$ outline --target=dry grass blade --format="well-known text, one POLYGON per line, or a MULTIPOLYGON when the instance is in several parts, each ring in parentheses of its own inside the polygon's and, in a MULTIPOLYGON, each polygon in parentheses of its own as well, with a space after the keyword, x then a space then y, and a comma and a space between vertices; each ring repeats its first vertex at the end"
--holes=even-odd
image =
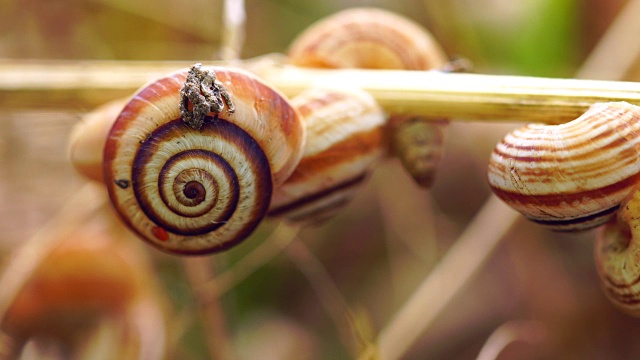
POLYGON ((476 360, 493 360, 497 359, 501 352, 510 344, 517 341, 521 341, 531 344, 537 344, 543 342, 546 336, 545 328, 541 323, 534 321, 511 321, 500 326, 492 333, 483 346, 476 360))
POLYGON ((491 254, 500 241, 513 225, 520 215, 506 205, 493 195, 486 203, 434 269, 424 280, 381 332, 378 338, 378 343, 381 359, 392 360, 400 358, 432 323, 454 296, 458 294, 474 276, 491 254), (498 213, 505 215, 497 217, 498 213))
POLYGON ((224 360, 232 360, 236 358, 234 354, 229 335, 226 327, 225 320, 224 311, 215 291, 215 282, 214 273, 210 257, 198 257, 181 259, 189 282, 198 303, 198 309, 203 324, 206 343, 211 357, 215 359, 224 360), (205 282, 210 284, 207 291, 197 291, 205 282))
POLYGON ((222 273, 218 274, 216 278, 203 284, 194 290, 197 292, 211 292, 217 297, 221 297, 226 293, 274 258, 284 250, 291 242, 295 240, 301 228, 301 226, 282 221, 264 241, 249 253, 222 273))

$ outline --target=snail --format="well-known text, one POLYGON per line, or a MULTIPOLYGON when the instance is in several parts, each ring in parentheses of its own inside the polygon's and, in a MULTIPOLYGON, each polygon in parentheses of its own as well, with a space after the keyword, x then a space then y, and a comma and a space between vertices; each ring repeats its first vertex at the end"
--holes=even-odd
POLYGON ((528 125, 507 135, 496 147, 491 156, 488 169, 488 181, 494 193, 509 205, 531 220, 557 231, 576 231, 589 229, 604 224, 612 218, 640 179, 640 166, 639 155, 640 107, 623 102, 595 103, 580 117, 568 123, 559 125, 528 125))
POLYGON ((628 201, 623 203, 617 215, 606 225, 598 229, 596 238, 595 253, 596 264, 601 283, 607 297, 620 309, 634 316, 640 316, 640 262, 638 258, 640 251, 640 193, 636 190, 628 201))
POLYGON ((277 91, 245 71, 222 68, 205 68, 195 65, 188 70, 182 70, 159 79, 144 87, 125 105, 110 131, 104 148, 103 165, 104 180, 114 207, 126 224, 149 243, 166 252, 187 255, 207 254, 227 249, 243 240, 254 231, 268 211, 273 189, 290 176, 301 158, 305 137, 305 130, 296 109, 277 91), (197 109, 200 104, 191 103, 199 96, 188 96, 188 105, 180 95, 184 83, 195 87, 208 86, 212 93, 223 95, 224 103, 208 110, 221 110, 221 112, 200 112, 201 118, 187 124, 181 119, 180 109, 197 109), (186 80, 188 76, 195 81, 201 71, 214 72, 217 77, 201 83, 186 80))
POLYGON ((54 235, 56 245, 39 263, 29 278, 13 298, 2 320, 2 333, 11 339, 8 349, 0 348, 0 354, 7 350, 17 357, 26 343, 34 339, 58 344, 67 351, 70 358, 72 353, 80 352, 97 327, 112 324, 112 340, 115 346, 111 349, 112 358, 122 358, 124 353, 147 359, 160 359, 164 356, 166 332, 164 312, 159 285, 156 281, 150 261, 137 243, 131 242, 112 217, 110 212, 102 211, 83 224, 54 235))
MULTIPOLYGON (((447 62, 445 53, 427 31, 419 25, 404 17, 381 9, 369 8, 353 8, 335 14, 319 21, 311 26, 293 41, 288 54, 290 63, 297 66, 307 67, 426 70, 446 67, 447 62)), ((404 167, 421 187, 430 187, 434 180, 434 175, 442 154, 443 130, 446 121, 421 118, 404 114, 391 114, 389 125, 389 136, 391 152, 399 157, 404 167)))
POLYGON ((368 177, 375 163, 382 155, 383 132, 382 127, 387 117, 381 108, 369 94, 357 89, 309 89, 292 99, 292 103, 300 113, 305 123, 307 131, 307 140, 302 159, 289 179, 275 190, 269 216, 284 217, 295 222, 317 223, 330 217, 350 201, 368 177))

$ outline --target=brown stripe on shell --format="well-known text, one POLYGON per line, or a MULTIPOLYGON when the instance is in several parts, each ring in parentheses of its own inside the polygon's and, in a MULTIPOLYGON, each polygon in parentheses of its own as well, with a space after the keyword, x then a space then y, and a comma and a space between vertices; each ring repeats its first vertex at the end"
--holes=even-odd
POLYGON ((386 119, 385 114, 370 95, 360 90, 311 89, 302 93, 291 101, 300 111, 307 126, 308 138, 303 157, 295 171, 284 184, 276 188, 270 210, 269 216, 282 216, 294 221, 316 222, 321 218, 327 218, 331 212, 327 207, 334 207, 336 211, 348 203, 355 194, 359 184, 365 179, 382 153, 382 126, 386 119))
POLYGON ((271 208, 269 212, 269 216, 283 216, 295 221, 304 220, 308 220, 321 213, 326 212, 330 206, 336 211, 345 206, 352 196, 354 191, 361 186, 366 179, 368 174, 364 173, 342 182, 336 185, 294 200, 290 202, 271 208), (333 197, 329 203, 324 202, 328 197, 333 197))
POLYGON ((186 69, 151 83, 139 91, 124 108, 110 132, 104 152, 104 176, 112 202, 125 222, 145 240, 166 252, 189 255, 210 253, 227 249, 250 235, 266 214, 271 198, 273 185, 289 176, 302 155, 305 130, 298 113, 281 94, 251 75, 242 71, 219 68, 212 68, 231 95, 235 108, 233 114, 225 111, 209 119, 199 131, 182 124, 179 118, 179 92, 186 75, 186 69), (213 202, 213 198, 240 201, 235 205, 213 202), (159 174, 173 174, 171 180, 158 181, 159 174), (183 206, 178 213, 184 216, 173 217, 170 209, 183 206), (161 206, 158 210, 148 211, 150 204, 161 206), (133 186, 121 187, 115 184, 126 182, 133 186), (237 179, 237 185, 229 184, 229 179, 237 179), (196 201, 186 200, 189 196, 202 199, 196 201), (234 186, 238 187, 239 193, 234 197, 234 186), (191 183, 188 194, 184 186, 191 183), (215 166, 224 162, 230 165, 215 166))
POLYGON ((626 198, 640 179, 640 135, 640 107, 625 103, 603 103, 594 105, 579 118, 567 124, 551 126, 531 125, 515 131, 507 136, 498 144, 491 157, 488 172, 488 181, 495 194, 528 218, 557 230, 575 229, 580 230, 598 226, 609 220, 615 212, 609 210, 617 207, 626 198), (583 219, 583 226, 578 219, 583 219))
POLYGON ((640 255, 640 192, 634 191, 633 195, 622 206, 616 218, 598 230, 596 237, 595 252, 595 260, 601 284, 606 295, 614 304, 622 310, 634 316, 640 316, 640 263, 638 259, 640 255))

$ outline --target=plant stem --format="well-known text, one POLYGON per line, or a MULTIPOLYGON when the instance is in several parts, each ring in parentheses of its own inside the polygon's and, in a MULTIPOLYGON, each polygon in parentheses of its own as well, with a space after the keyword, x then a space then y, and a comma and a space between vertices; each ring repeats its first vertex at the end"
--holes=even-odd
POLYGON ((379 334, 378 341, 380 358, 384 360, 394 360, 400 358, 433 322, 442 311, 450 302, 470 281, 489 257, 502 238, 513 225, 520 214, 511 209, 495 196, 491 196, 473 220, 430 274, 423 281, 416 290, 379 334), (499 212, 502 216, 496 217, 499 212))
POLYGON ((194 289, 194 292, 211 292, 212 296, 221 297, 263 266, 269 262, 284 250, 291 242, 295 240, 302 226, 284 221, 282 221, 265 240, 249 253, 223 272, 219 273, 215 278, 208 282, 204 283, 199 287, 194 289))
POLYGON ((214 273, 212 261, 210 257, 195 257, 182 259, 186 275, 198 304, 198 314, 202 317, 201 320, 209 353, 212 359, 221 360, 231 360, 235 359, 233 348, 226 326, 224 312, 222 306, 216 293, 214 273), (197 290, 203 285, 209 283, 208 289, 201 291, 197 290))
MULTIPOLYGON (((604 101, 626 101, 640 105, 640 83, 587 80, 539 78, 528 77, 448 73, 436 71, 362 70, 332 70, 304 69, 282 64, 282 60, 267 61, 263 59, 244 61, 241 65, 255 72, 288 96, 294 96, 310 86, 359 87, 372 94, 387 111, 400 114, 404 113, 436 118, 443 117, 474 121, 517 121, 555 123, 567 122, 579 116, 593 103, 604 101)), ((2 60, 0 64, 0 107, 11 109, 70 107, 79 108, 95 106, 117 97, 130 96, 142 83, 191 64, 180 62, 123 62, 91 61, 79 62, 2 60)))

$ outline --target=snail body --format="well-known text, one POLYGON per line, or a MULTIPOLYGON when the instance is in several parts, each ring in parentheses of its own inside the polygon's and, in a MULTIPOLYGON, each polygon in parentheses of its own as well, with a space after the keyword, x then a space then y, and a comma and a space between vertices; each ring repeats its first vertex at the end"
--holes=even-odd
POLYGON ((600 280, 606 295, 618 308, 634 316, 640 316, 640 264, 639 258, 640 254, 640 204, 640 192, 635 191, 630 199, 622 205, 617 216, 604 226, 598 229, 595 248, 595 260, 600 280))
POLYGON ((561 125, 529 125, 507 135, 496 147, 491 156, 488 173, 488 181, 494 193, 509 205, 531 220, 558 231, 572 231, 589 229, 604 224, 613 216, 640 178, 639 146, 640 142, 640 107, 623 102, 595 104, 577 120, 561 125))
POLYGON ((292 221, 302 221, 316 223, 333 215, 350 201, 368 177, 374 165, 383 153, 383 134, 382 127, 387 117, 381 108, 370 95, 360 90, 310 89, 292 99, 292 103, 299 111, 307 129, 307 140, 301 161, 287 181, 275 190, 269 213, 270 216, 284 217, 292 221))
POLYGON ((111 200, 123 220, 143 238, 153 245, 167 252, 185 254, 204 254, 224 250, 246 238, 259 224, 268 210, 273 187, 282 183, 294 170, 301 157, 305 131, 297 112, 281 94, 245 72, 220 68, 212 68, 221 84, 225 86, 234 104, 234 112, 211 113, 206 116, 200 128, 195 129, 182 121, 180 114, 180 92, 188 72, 183 70, 160 79, 141 89, 123 109, 111 130, 104 149, 103 172, 111 200))
MULTIPOLYGON (((321 20, 311 26, 293 42, 288 53, 290 64, 303 67, 426 70, 443 68, 448 61, 444 52, 426 29, 406 18, 381 9, 369 8, 355 8, 343 11, 321 20)), ((399 157, 404 167, 421 187, 430 187, 434 180, 436 170, 441 158, 444 127, 447 122, 443 119, 429 119, 403 114, 391 114, 388 127, 390 152, 399 157)))

